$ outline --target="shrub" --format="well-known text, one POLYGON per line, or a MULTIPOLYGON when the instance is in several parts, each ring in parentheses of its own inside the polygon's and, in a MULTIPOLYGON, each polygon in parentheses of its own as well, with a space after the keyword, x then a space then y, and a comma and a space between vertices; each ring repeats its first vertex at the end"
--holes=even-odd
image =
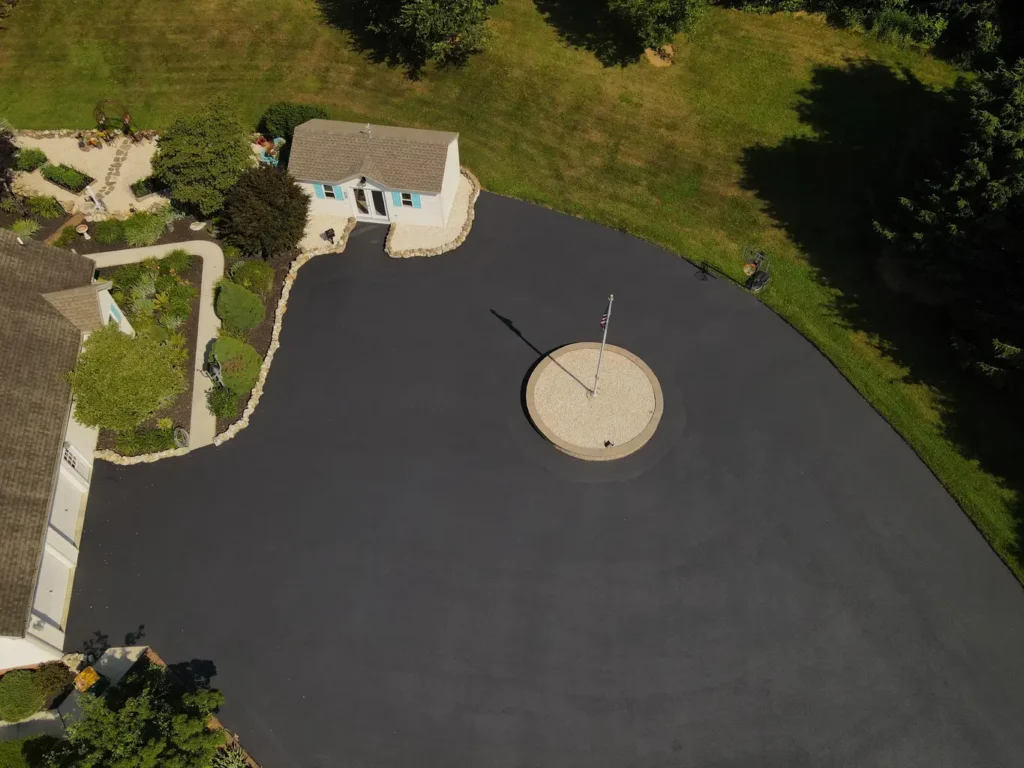
POLYGON ((690 29, 704 10, 705 0, 608 0, 608 8, 618 16, 641 44, 646 47, 658 49, 669 43, 677 32, 690 29))
POLYGON ((244 253, 268 258, 293 251, 303 236, 307 222, 310 198, 301 190, 290 175, 266 165, 246 171, 232 189, 227 201, 220 227, 226 240, 242 249, 244 253))
POLYGON ((230 270, 231 279, 236 283, 253 292, 265 296, 272 288, 274 277, 274 270, 272 266, 262 259, 253 259, 236 262, 230 270))
POLYGON ((188 272, 191 268, 195 257, 187 251, 183 249, 175 249, 160 259, 159 264, 161 273, 166 274, 170 273, 180 275, 188 272))
POLYGON ((240 340, 226 336, 221 336, 214 342, 212 354, 220 364, 224 386, 239 396, 247 395, 255 384, 262 363, 262 359, 258 352, 251 346, 240 340))
POLYGON ((89 176, 65 164, 56 165, 48 164, 41 167, 41 175, 50 182, 75 193, 82 191, 93 180, 89 176))
POLYGON ((175 448, 172 428, 157 428, 139 428, 118 432, 116 442, 116 450, 123 455, 132 456, 154 453, 175 448))
POLYGON ((139 333, 134 337, 121 333, 115 325, 108 325, 89 335, 75 367, 68 377, 75 400, 75 418, 84 425, 124 431, 133 429, 171 402, 185 387, 184 363, 188 354, 175 344, 159 342, 149 334, 139 333))
POLYGON ((63 206, 53 196, 32 196, 26 199, 27 205, 30 211, 33 215, 51 219, 64 217, 67 213, 63 206))
POLYGON ((40 229, 40 225, 32 219, 19 219, 12 224, 10 228, 17 236, 24 238, 28 238, 35 234, 40 229))
POLYGON ((215 753, 211 763, 212 768, 249 768, 245 753, 239 744, 236 742, 226 745, 215 753))
POLYGON ((31 762, 25 752, 34 752, 32 742, 37 742, 41 737, 14 741, 0 741, 0 768, 35 768, 39 763, 31 762))
POLYGON ((98 243, 105 244, 114 244, 124 240, 124 225, 122 221, 117 219, 108 219, 102 221, 94 222, 90 225, 91 235, 98 243))
POLYGON ((19 209, 18 199, 12 195, 2 195, 0 198, 0 211, 8 213, 17 213, 19 209))
POLYGON ((235 283, 222 281, 218 287, 215 303, 216 313, 229 329, 237 331, 244 331, 255 327, 261 323, 264 318, 265 310, 263 303, 257 295, 235 283))
POLYGON ((65 664, 58 662, 44 664, 36 670, 33 677, 33 682, 42 695, 49 701, 57 697, 68 689, 73 681, 75 676, 65 664))
POLYGON ((239 395, 226 387, 215 386, 207 392, 207 408, 215 417, 224 421, 234 420, 238 415, 241 403, 241 399, 239 395))
POLYGON ((135 182, 130 185, 130 189, 133 195, 137 198, 141 198, 159 192, 166 192, 166 186, 160 180, 153 176, 149 176, 135 182))
POLYGON ((152 161, 153 175, 168 187, 171 198, 177 202, 195 208, 204 216, 209 216, 223 208, 225 194, 254 160, 249 144, 248 131, 233 109, 222 103, 215 102, 192 114, 178 119, 160 136, 157 152, 152 161))
POLYGON ((24 172, 29 172, 33 171, 47 163, 48 159, 44 152, 40 149, 36 148, 25 148, 17 152, 15 164, 16 170, 24 172))
POLYGON ((70 248, 76 241, 78 237, 74 227, 66 226, 61 229, 59 234, 54 242, 54 246, 60 248, 70 248))
POLYGON ((324 109, 315 105, 281 101, 273 104, 265 111, 259 123, 259 131, 265 135, 273 137, 282 137, 291 142, 296 126, 312 119, 328 119, 328 114, 324 109))
POLYGON ((5 674, 0 680, 0 719, 12 722, 19 722, 41 710, 45 703, 46 698, 34 682, 34 672, 30 670, 15 670, 5 674))
POLYGON ((140 211, 128 217, 122 224, 124 240, 129 247, 149 246, 155 243, 165 231, 165 224, 163 218, 155 213, 140 211))

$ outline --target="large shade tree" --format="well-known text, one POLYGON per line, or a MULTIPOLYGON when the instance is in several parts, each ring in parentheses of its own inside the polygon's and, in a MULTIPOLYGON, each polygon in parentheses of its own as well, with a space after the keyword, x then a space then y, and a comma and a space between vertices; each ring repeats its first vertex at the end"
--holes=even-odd
POLYGON ((690 29, 705 9, 705 0, 608 0, 608 8, 623 21, 626 26, 643 46, 655 49, 659 49, 669 43, 678 32, 690 29))
POLYGON ((898 212, 887 223, 875 225, 918 278, 929 286, 948 308, 953 330, 953 345, 965 363, 1003 385, 1024 386, 1024 60, 1011 67, 1003 66, 982 75, 969 88, 971 121, 961 156, 941 178, 924 184, 918 195, 900 200, 898 212))
POLYGON ((309 197, 300 189, 291 175, 268 166, 247 169, 231 189, 226 201, 220 228, 221 233, 229 243, 238 247, 248 255, 268 258, 292 252, 303 236, 307 222, 310 203, 309 197))
POLYGON ((226 192, 231 188, 246 169, 254 164, 255 160, 249 145, 248 130, 234 110, 223 102, 217 101, 207 105, 196 112, 180 117, 159 138, 157 151, 152 162, 153 174, 168 186, 171 199, 208 217, 223 208, 226 192))

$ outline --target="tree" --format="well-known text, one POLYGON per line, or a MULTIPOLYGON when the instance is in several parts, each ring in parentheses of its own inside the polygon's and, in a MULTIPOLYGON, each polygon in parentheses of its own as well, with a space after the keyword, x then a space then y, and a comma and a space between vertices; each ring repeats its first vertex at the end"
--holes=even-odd
POLYGON ((1024 172, 1024 60, 1011 68, 1001 65, 994 71, 982 74, 970 87, 970 126, 960 158, 948 172, 936 181, 926 182, 915 199, 901 198, 898 209, 886 226, 876 222, 876 228, 913 273, 936 293, 948 310, 953 330, 952 345, 966 364, 1005 385, 1020 386, 1024 381, 1024 172))
POLYGON ((329 116, 323 108, 315 105, 280 101, 273 104, 266 110, 260 121, 259 127, 261 132, 265 135, 285 138, 288 142, 292 140, 295 128, 305 122, 312 119, 327 119, 329 116))
POLYGON ((416 70, 431 61, 444 65, 464 63, 470 55, 482 49, 488 37, 487 9, 498 0, 360 0, 357 9, 367 30, 382 37, 391 55, 416 70))
POLYGON ((309 197, 299 188, 291 175, 268 166, 247 169, 231 189, 224 210, 220 229, 225 239, 248 255, 256 255, 268 258, 292 252, 304 235, 310 203, 309 197))
POLYGON ((195 113, 181 117, 159 138, 157 151, 152 161, 153 175, 167 186, 172 200, 195 209, 204 217, 218 212, 223 207, 225 194, 235 183, 245 170, 253 165, 254 158, 249 145, 248 130, 232 109, 221 102, 213 102, 195 113))
POLYGON ((669 43, 678 32, 690 29, 704 10, 706 0, 608 0, 608 8, 622 19, 643 46, 648 48, 659 49, 669 43))
POLYGON ((207 768, 225 737, 224 731, 208 729, 210 718, 223 702, 223 695, 217 690, 203 687, 189 691, 166 668, 147 663, 132 669, 120 683, 101 697, 87 692, 78 699, 82 714, 67 726, 67 740, 53 743, 46 756, 46 764, 52 768, 207 768))
POLYGON ((133 429, 169 403, 186 388, 184 365, 187 355, 185 350, 173 340, 161 343, 148 333, 140 333, 133 337, 124 334, 114 325, 108 325, 88 336, 74 370, 67 375, 75 400, 75 418, 84 425, 119 430, 133 429))

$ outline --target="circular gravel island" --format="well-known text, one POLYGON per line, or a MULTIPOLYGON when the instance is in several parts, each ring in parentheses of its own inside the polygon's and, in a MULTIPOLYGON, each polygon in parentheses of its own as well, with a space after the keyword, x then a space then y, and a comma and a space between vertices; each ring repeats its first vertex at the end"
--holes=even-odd
POLYGON ((600 347, 597 342, 582 342, 563 347, 544 357, 532 372, 527 385, 526 402, 529 415, 538 430, 559 449, 575 457, 587 460, 610 460, 627 456, 642 447, 653 435, 662 416, 664 404, 662 390, 655 374, 643 361, 625 349, 606 344, 597 395, 591 395, 600 347))

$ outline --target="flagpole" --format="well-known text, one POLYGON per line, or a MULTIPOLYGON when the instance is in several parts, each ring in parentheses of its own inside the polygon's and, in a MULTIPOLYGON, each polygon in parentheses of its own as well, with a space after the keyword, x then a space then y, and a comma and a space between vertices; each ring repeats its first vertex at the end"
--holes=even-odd
POLYGON ((609 294, 608 305, 604 325, 603 334, 595 376, 595 382, 592 395, 596 397, 598 390, 598 382, 605 348, 612 310, 612 304, 614 300, 614 294, 609 294))

